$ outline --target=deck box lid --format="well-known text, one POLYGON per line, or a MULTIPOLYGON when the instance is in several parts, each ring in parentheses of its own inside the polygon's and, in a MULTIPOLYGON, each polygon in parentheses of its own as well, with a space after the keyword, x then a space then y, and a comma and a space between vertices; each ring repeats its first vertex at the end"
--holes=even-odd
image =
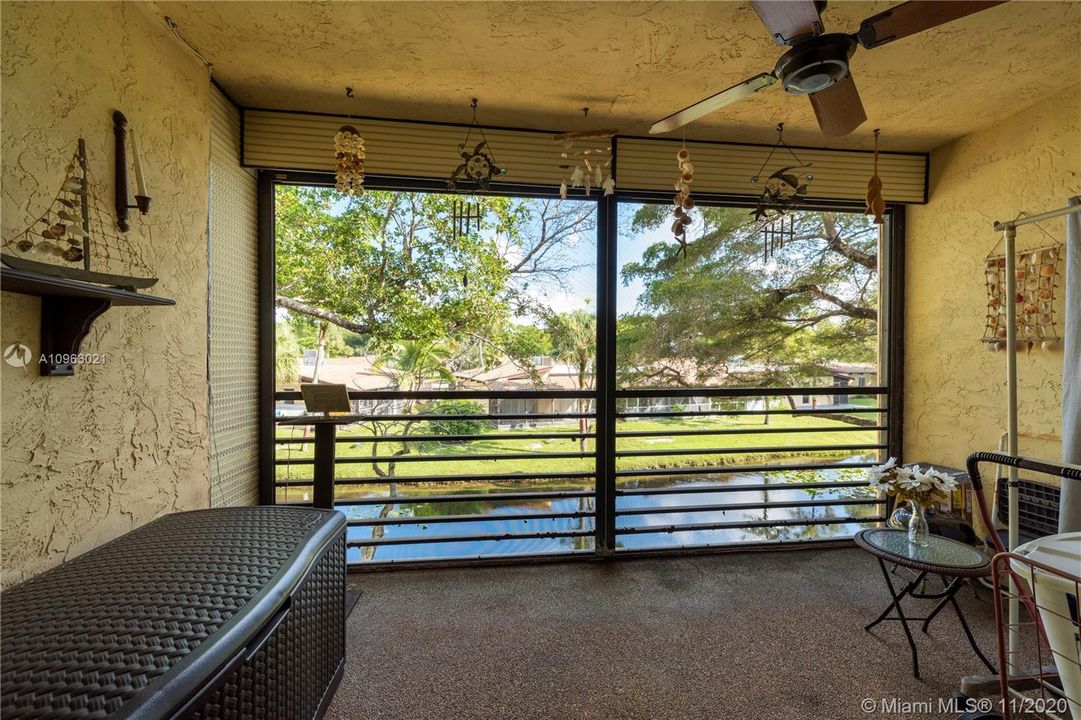
POLYGON ((0 713, 5 718, 171 718, 210 688, 214 677, 252 652, 289 608, 289 599, 319 555, 345 532, 345 519, 341 512, 269 506, 192 511, 164 516, 3 593, 0 627, 0 713))

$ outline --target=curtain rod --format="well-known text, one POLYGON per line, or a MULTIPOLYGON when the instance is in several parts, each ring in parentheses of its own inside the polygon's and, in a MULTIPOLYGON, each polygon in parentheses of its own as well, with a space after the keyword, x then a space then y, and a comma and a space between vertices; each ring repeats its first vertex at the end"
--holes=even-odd
POLYGON ((1072 205, 1052 211, 1004 222, 995 222, 992 228, 996 231, 1003 231, 1009 229, 1014 229, 1019 226, 1054 218, 1068 214, 1075 213, 1081 211, 1081 205, 1072 205))

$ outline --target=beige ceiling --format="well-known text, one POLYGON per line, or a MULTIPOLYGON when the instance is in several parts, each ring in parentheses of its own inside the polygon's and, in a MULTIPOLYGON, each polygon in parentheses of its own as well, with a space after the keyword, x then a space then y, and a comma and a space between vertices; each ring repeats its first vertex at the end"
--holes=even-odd
MULTIPOLYGON (((173 19, 180 34, 214 64, 214 78, 243 106, 441 121, 469 121, 469 98, 479 97, 483 124, 563 130, 616 126, 625 134, 645 134, 652 121, 772 66, 780 53, 747 2, 161 2, 151 4, 154 10, 173 19), (355 99, 345 97, 345 86, 354 87, 355 99), (578 109, 591 107, 587 121, 578 109)), ((869 147, 872 128, 880 127, 885 149, 929 150, 949 140, 986 126, 1080 82, 1081 2, 1011 2, 877 49, 857 51, 852 68, 870 120, 850 137, 830 143, 819 132, 807 98, 787 95, 777 85, 688 127, 688 138, 772 142, 776 123, 784 122, 788 142, 819 146, 869 147)), ((823 17, 828 31, 853 32, 861 19, 896 4, 888 2, 831 2, 823 17)))

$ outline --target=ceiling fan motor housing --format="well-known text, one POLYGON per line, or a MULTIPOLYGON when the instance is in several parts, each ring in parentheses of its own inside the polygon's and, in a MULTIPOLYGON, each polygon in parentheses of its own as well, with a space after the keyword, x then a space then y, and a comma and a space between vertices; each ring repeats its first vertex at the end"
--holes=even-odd
POLYGON ((839 33, 833 33, 812 38, 795 45, 779 59, 775 67, 774 74, 780 78, 785 91, 795 94, 809 94, 818 92, 844 79, 849 73, 849 59, 856 50, 857 42, 853 36, 839 33))

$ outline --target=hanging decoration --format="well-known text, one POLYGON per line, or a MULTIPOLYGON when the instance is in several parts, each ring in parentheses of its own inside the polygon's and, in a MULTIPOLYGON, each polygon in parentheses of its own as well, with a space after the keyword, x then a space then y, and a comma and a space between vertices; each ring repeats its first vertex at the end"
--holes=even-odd
MULTIPOLYGON (((601 188, 605 196, 613 195, 615 188, 615 180, 612 175, 611 138, 619 132, 615 129, 564 133, 554 136, 554 141, 562 145, 560 169, 565 172, 560 187, 560 198, 566 199, 569 188, 583 187, 586 195, 590 193, 593 187, 601 188)), ((588 117, 589 107, 581 108, 584 117, 588 117)))
POLYGON ((463 161, 453 171, 447 181, 448 190, 458 191, 458 183, 463 181, 470 182, 482 190, 487 190, 493 177, 506 175, 509 170, 498 166, 482 130, 477 121, 477 112, 478 102, 477 98, 472 98, 471 105, 473 116, 464 141, 458 145, 457 150, 463 161), (469 151, 471 134, 475 128, 482 139, 469 151))
POLYGON ((48 208, 30 227, 4 240, 0 258, 6 266, 51 276, 102 284, 132 290, 152 287, 158 280, 151 276, 149 268, 127 239, 97 196, 91 191, 92 181, 88 166, 85 141, 80 137, 76 151, 66 167, 65 176, 58 193, 48 208), (96 270, 92 261, 101 265, 96 270))
POLYGON ((358 197, 363 195, 365 148, 364 141, 355 127, 344 124, 334 136, 336 161, 336 188, 341 192, 358 197))
POLYGON ((689 152, 684 144, 676 156, 679 175, 674 184, 676 194, 673 199, 674 208, 673 213, 674 219, 671 229, 680 247, 679 252, 685 259, 687 254, 687 229, 694 221, 689 213, 696 205, 691 195, 691 184, 694 178, 694 167, 690 160, 689 152))
POLYGON ((1063 254, 1063 244, 1058 243, 1018 253, 1015 269, 1015 298, 1008 298, 1006 292, 1006 259, 1004 255, 989 255, 985 262, 985 277, 987 292, 987 314, 984 334, 981 340, 989 351, 1005 350, 1007 330, 1007 301, 1016 303, 1016 331, 1019 345, 1030 351, 1038 345, 1045 350, 1056 348, 1059 342, 1054 307, 1057 285, 1059 261, 1063 254))
POLYGON ((885 203, 882 193, 882 182, 878 172, 879 150, 878 144, 880 131, 877 127, 874 131, 874 168, 872 177, 868 181, 866 199, 866 214, 873 215, 875 224, 881 225, 885 223, 884 213, 885 209, 885 203))
POLYGON ((469 233, 479 231, 484 215, 480 203, 460 200, 455 198, 452 204, 452 238, 456 240, 469 233))
POLYGON ((787 223, 777 224, 785 215, 799 207, 806 198, 808 186, 814 179, 812 175, 803 171, 811 167, 811 163, 803 162, 783 140, 783 123, 779 123, 777 127, 778 139, 757 173, 751 179, 752 184, 758 184, 765 169, 778 149, 783 148, 788 152, 795 164, 780 168, 767 177, 763 184, 763 188, 752 214, 755 221, 760 223, 764 247, 764 261, 768 261, 770 257, 795 235, 791 217, 787 223))

